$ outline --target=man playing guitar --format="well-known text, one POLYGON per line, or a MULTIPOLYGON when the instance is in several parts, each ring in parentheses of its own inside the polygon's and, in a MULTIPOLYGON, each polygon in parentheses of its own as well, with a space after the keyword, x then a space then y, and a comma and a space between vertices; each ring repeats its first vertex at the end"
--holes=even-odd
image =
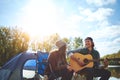
MULTIPOLYGON (((74 61, 77 62, 78 65, 82 67, 84 67, 84 68, 81 69, 77 71, 78 70, 74 71, 79 74, 84 74, 85 75, 87 80, 93 80, 93 77, 100 77, 100 80, 109 80, 110 76, 111 76, 111 72, 106 69, 105 69, 108 65, 108 61, 106 58, 103 62, 103 66, 100 66, 100 61, 95 61, 93 62, 93 66, 91 67, 85 67, 83 66, 87 66, 88 65, 84 63, 87 61, 83 60, 85 61, 81 61, 82 57, 79 59, 78 57, 77 59, 75 55, 74 57, 74 53, 79 53, 85 55, 91 55, 93 59, 100 59, 100 55, 98 51, 94 49, 94 43, 92 38, 91 37, 87 37, 85 40, 85 48, 81 49, 73 50, 74 51, 69 51, 68 54, 72 55, 70 57, 70 58, 74 63, 74 61), (73 55, 70 54, 72 53, 73 55)), ((72 64, 71 67, 72 67, 76 66, 72 64)))

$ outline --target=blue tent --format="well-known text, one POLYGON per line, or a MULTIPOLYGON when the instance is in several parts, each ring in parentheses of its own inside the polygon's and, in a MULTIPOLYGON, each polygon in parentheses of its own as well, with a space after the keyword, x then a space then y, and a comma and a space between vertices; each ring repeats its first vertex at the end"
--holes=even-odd
POLYGON ((31 59, 33 60, 29 60, 25 63, 23 68, 26 70, 36 70, 36 64, 37 66, 36 62, 37 64, 36 59, 31 59))
MULTIPOLYGON (((48 53, 43 52, 38 51, 37 53, 23 52, 17 55, 7 62, 0 70, 0 80, 23 80, 23 69, 30 70, 38 70, 39 74, 43 74, 44 72, 41 73, 41 70, 38 68, 42 68, 38 66, 40 66, 43 64, 36 64, 36 62, 40 63, 44 61, 44 58, 43 60, 44 57, 42 57, 41 59, 41 55, 44 56, 44 53, 45 53, 45 57, 46 59, 47 61, 48 53), (31 61, 28 61, 29 60, 31 61)), ((44 67, 45 69, 45 66, 44 67)))

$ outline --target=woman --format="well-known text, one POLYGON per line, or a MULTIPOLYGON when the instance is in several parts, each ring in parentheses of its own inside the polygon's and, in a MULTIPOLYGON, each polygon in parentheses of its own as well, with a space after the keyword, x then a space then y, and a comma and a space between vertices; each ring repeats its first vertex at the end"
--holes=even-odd
POLYGON ((66 43, 64 41, 60 40, 56 42, 56 46, 59 48, 57 50, 50 52, 50 54, 48 60, 49 64, 46 69, 45 72, 45 76, 44 77, 48 79, 46 80, 53 80, 59 77, 63 78, 60 80, 71 80, 73 72, 71 71, 69 65, 67 65, 66 56, 66 43))
MULTIPOLYGON (((100 62, 99 61, 95 61, 93 67, 91 68, 85 68, 77 72, 79 74, 85 74, 87 80, 93 80, 93 77, 101 77, 100 80, 108 80, 110 78, 111 74, 111 72, 105 69, 108 65, 108 61, 105 59, 103 62, 104 66, 101 66, 100 68, 100 62)), ((68 54, 70 53, 74 54, 75 53, 80 53, 85 55, 90 54, 93 58, 94 59, 100 59, 100 55, 98 51, 94 49, 94 43, 92 38, 91 37, 87 37, 85 40, 85 48, 81 49, 73 50, 74 51, 69 51, 68 54)), ((77 61, 75 57, 74 56, 74 55, 69 56, 72 57, 70 58, 74 60, 77 61)), ((79 64, 84 66, 85 64, 86 63, 80 62, 79 63, 79 64)))

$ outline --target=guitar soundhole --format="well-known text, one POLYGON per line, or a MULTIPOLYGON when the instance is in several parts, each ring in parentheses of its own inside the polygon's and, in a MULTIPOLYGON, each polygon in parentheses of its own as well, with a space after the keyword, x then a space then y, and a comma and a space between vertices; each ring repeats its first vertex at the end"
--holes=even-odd
POLYGON ((84 59, 84 63, 87 64, 89 63, 89 60, 88 59, 84 59))

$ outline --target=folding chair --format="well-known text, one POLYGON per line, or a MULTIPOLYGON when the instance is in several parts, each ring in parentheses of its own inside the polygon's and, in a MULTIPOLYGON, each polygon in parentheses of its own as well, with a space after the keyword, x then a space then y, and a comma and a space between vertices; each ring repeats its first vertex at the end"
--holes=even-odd
POLYGON ((44 71, 48 63, 47 59, 48 61, 48 57, 49 53, 45 52, 38 51, 37 54, 37 61, 36 59, 37 63, 37 66, 36 64, 37 68, 37 75, 39 75, 39 80, 42 80, 44 75, 44 71))
MULTIPOLYGON (((60 80, 60 78, 57 78, 57 77, 53 71, 51 65, 49 64, 48 59, 49 53, 45 53, 45 52, 38 51, 37 54, 37 58, 36 62, 37 60, 37 65, 35 66, 37 66, 36 70, 37 68, 36 75, 39 75, 39 80, 43 80, 42 79, 44 75, 44 73, 46 66, 49 66, 52 74, 51 73, 50 77, 53 76, 57 79, 54 80, 60 80)), ((37 78, 36 80, 38 80, 37 78)))

